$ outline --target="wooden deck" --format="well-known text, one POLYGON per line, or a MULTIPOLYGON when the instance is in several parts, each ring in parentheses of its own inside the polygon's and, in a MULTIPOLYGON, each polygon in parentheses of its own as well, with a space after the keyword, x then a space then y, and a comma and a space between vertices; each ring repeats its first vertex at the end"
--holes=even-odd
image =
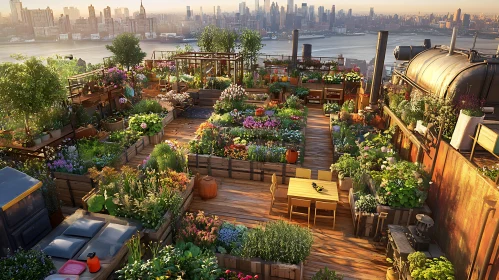
MULTIPOLYGON (((317 220, 317 227, 310 223, 315 238, 312 252, 305 262, 305 278, 308 279, 320 269, 326 267, 344 275, 346 279, 385 279, 386 271, 389 266, 385 259, 383 248, 377 248, 375 244, 365 239, 360 239, 353 237, 353 225, 348 198, 348 192, 339 191, 340 199, 337 210, 336 227, 333 232, 331 220, 317 220)), ((202 210, 209 214, 217 215, 225 220, 243 224, 249 227, 254 227, 265 221, 288 218, 286 207, 277 208, 269 215, 270 198, 269 185, 258 182, 235 180, 220 177, 218 195, 215 199, 205 201, 201 200, 196 191, 194 200, 189 211, 202 210)), ((324 116, 320 107, 312 105, 309 109, 309 116, 306 134, 306 145, 304 167, 313 169, 313 178, 317 177, 317 170, 328 170, 332 162, 332 146, 329 134, 329 119, 324 116)), ((293 217, 293 221, 307 227, 306 217, 293 217)))

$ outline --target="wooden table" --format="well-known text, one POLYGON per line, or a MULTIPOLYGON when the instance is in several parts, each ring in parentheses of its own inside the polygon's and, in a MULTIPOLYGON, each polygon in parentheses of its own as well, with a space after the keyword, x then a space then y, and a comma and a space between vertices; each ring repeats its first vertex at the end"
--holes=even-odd
POLYGON ((289 182, 288 193, 288 211, 289 207, 291 198, 295 198, 311 200, 313 204, 317 201, 328 202, 339 202, 339 197, 336 182, 316 180, 296 178, 291 178, 289 182), (321 186, 325 189, 321 192, 317 192, 312 186, 313 181, 319 186, 321 186))

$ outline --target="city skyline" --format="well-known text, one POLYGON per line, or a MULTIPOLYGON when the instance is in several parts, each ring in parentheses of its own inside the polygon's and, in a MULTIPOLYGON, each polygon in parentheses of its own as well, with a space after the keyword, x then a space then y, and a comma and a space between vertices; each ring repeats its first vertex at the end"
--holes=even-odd
MULTIPOLYGON (((370 7, 374 6, 376 13, 393 14, 443 13, 452 12, 459 8, 463 9, 463 12, 475 14, 495 14, 490 11, 499 11, 499 1, 495 0, 483 0, 478 8, 474 3, 467 1, 460 1, 444 0, 437 2, 429 0, 422 0, 410 5, 391 0, 373 4, 372 1, 362 0, 352 3, 344 1, 327 1, 323 0, 293 1, 282 0, 280 1, 271 1, 287 8, 288 2, 303 3, 317 7, 322 6, 329 7, 334 4, 338 9, 353 10, 353 14, 368 14, 370 7)), ((95 5, 95 9, 101 11, 109 5, 114 11, 114 8, 124 7, 129 8, 131 13, 139 10, 140 4, 140 0, 107 0, 104 5, 100 2, 90 1, 82 1, 70 0, 63 2, 52 0, 38 1, 40 0, 22 0, 23 7, 27 7, 31 9, 45 9, 48 5, 54 12, 54 14, 62 14, 64 7, 72 6, 79 9, 83 17, 88 16, 87 7, 91 4, 95 5)), ((160 0, 144 0, 144 5, 153 8, 156 13, 181 13, 185 11, 185 7, 189 6, 193 7, 193 11, 199 11, 199 7, 206 7, 206 10, 212 10, 207 7, 220 6, 223 12, 234 12, 239 10, 239 3, 245 2, 250 11, 254 11, 255 4, 255 0, 242 1, 226 0, 219 0, 210 2, 210 5, 206 5, 206 1, 196 0, 186 0, 179 4, 172 5, 160 0)), ((3 1, 0 5, 0 11, 3 17, 10 14, 10 1, 3 1)), ((259 8, 264 8, 264 0, 260 0, 259 8)))

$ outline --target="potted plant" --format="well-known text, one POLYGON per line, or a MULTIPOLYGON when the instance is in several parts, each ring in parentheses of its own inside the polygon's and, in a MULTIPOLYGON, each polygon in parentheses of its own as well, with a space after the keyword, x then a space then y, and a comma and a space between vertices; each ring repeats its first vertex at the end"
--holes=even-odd
POLYGON ((338 114, 341 108, 338 103, 334 102, 332 103, 327 103, 323 104, 323 111, 326 116, 328 116, 331 114, 335 115, 337 116, 333 119, 337 119, 338 118, 338 114))
POLYGON ((473 142, 472 137, 475 133, 478 124, 483 122, 485 115, 482 110, 481 101, 477 98, 467 93, 459 98, 456 106, 456 110, 459 110, 459 116, 450 143, 455 149, 460 150, 470 150, 472 146, 473 142))
POLYGON ((106 131, 110 131, 111 132, 119 130, 122 130, 124 127, 124 121, 122 117, 116 116, 113 115, 106 118, 102 121, 103 127, 106 131))
POLYGON ((48 132, 45 131, 41 133, 41 138, 42 142, 48 141, 49 140, 51 136, 50 135, 48 132))
POLYGON ((265 114, 265 109, 261 107, 260 107, 256 109, 255 112, 255 116, 264 116, 265 114))
POLYGON ((285 156, 286 156, 286 160, 288 164, 294 164, 298 161, 299 155, 298 149, 296 145, 292 144, 294 145, 289 145, 287 148, 285 156))
POLYGON ((419 280, 428 279, 427 276, 431 274, 431 279, 454 279, 454 268, 452 264, 448 259, 443 256, 439 258, 427 259, 425 253, 421 252, 414 252, 408 255, 409 267, 409 272, 411 277, 415 280, 419 280))
POLYGON ((33 139, 35 146, 38 145, 40 145, 42 142, 42 134, 41 132, 37 132, 33 133, 32 131, 33 135, 33 139))
POLYGON ((162 122, 162 118, 157 114, 143 114, 139 115, 136 115, 130 118, 129 122, 129 126, 131 130, 141 133, 144 135, 149 137, 150 143, 154 145, 160 143, 162 138, 162 133, 163 129, 162 122))
POLYGON ((349 72, 351 73, 347 73, 344 77, 345 85, 345 94, 356 94, 358 89, 360 86, 361 76, 356 72, 349 72))
POLYGON ((331 165, 331 170, 338 172, 340 190, 347 191, 353 187, 353 181, 352 179, 357 172, 360 172, 360 162, 354 157, 349 154, 345 154, 340 157, 336 163, 331 165))
POLYGON ((50 126, 50 133, 51 137, 56 139, 61 137, 61 130, 63 126, 63 124, 61 120, 57 119, 53 119, 50 126))
POLYGON ((303 87, 296 87, 294 91, 294 95, 295 95, 301 99, 303 100, 309 95, 310 89, 303 87))
POLYGON ((290 74, 290 84, 292 85, 296 85, 294 86, 298 85, 300 76, 300 71, 297 69, 293 69, 290 74))

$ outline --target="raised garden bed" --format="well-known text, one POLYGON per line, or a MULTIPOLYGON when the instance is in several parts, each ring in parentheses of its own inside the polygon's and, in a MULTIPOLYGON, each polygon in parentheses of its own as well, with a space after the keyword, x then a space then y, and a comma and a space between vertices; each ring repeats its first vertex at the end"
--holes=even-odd
POLYGON ((271 182, 272 176, 275 172, 279 181, 283 184, 287 184, 290 178, 295 177, 297 165, 292 164, 280 163, 258 162, 218 157, 209 155, 189 154, 188 156, 189 168, 193 173, 198 173, 202 175, 208 175, 218 177, 267 182, 271 182))
MULTIPOLYGON (((65 205, 69 205, 73 207, 79 207, 83 206, 82 200, 95 186, 95 185, 88 175, 81 175, 58 172, 53 172, 54 180, 58 195, 58 199, 62 201, 65 205)), ((148 137, 143 137, 133 145, 124 151, 118 165, 122 165, 130 161, 141 151, 147 146, 149 145, 149 141, 148 137)))
POLYGON ((303 263, 296 265, 285 264, 267 261, 264 261, 258 258, 246 259, 225 254, 218 254, 217 252, 216 256, 220 267, 227 269, 254 275, 258 275, 261 280, 275 280, 286 279, 299 280, 303 279, 303 263))
POLYGON ((355 201, 353 189, 349 189, 349 200, 353 223, 354 229, 354 234, 357 236, 370 237, 374 237, 376 231, 376 227, 378 219, 379 213, 371 214, 373 213, 362 213, 355 209, 355 201))

